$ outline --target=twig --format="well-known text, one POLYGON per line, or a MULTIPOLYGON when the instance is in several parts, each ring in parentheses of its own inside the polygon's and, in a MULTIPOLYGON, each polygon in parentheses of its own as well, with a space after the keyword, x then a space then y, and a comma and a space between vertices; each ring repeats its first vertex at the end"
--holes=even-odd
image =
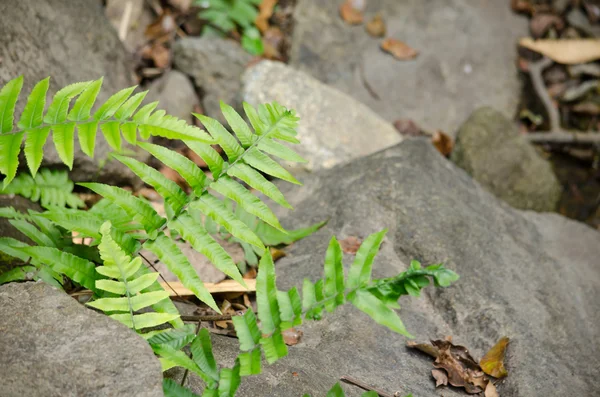
POLYGON ((394 397, 394 395, 392 395, 386 392, 368 385, 363 382, 351 377, 347 376, 343 376, 339 379, 342 381, 356 386, 366 391, 373 391, 377 393, 380 397, 394 397))
POLYGON ((181 320, 184 321, 194 322, 199 321, 225 321, 233 319, 231 314, 226 314, 228 315, 196 315, 180 316, 181 320))
POLYGON ((125 41, 127 35, 133 8, 133 2, 130 0, 125 5, 124 13, 120 22, 118 35, 121 41, 125 41))
POLYGON ((380 100, 381 98, 368 82, 365 75, 363 63, 362 62, 359 64, 359 68, 360 78, 364 86, 372 97, 376 100, 380 100))
POLYGON ((535 92, 541 101, 549 117, 550 131, 530 133, 526 134, 526 138, 532 143, 542 144, 543 143, 564 145, 565 144, 575 145, 579 144, 584 145, 596 145, 600 143, 600 134, 570 132, 562 129, 560 123, 560 115, 558 109, 555 107, 544 83, 542 75, 543 71, 552 64, 552 60, 545 57, 540 60, 529 65, 529 72, 535 92))

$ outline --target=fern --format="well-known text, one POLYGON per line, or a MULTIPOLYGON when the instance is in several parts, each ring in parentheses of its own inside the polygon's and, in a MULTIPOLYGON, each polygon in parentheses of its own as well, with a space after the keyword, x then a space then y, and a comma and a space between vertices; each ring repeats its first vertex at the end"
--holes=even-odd
POLYGON ((17 194, 36 202, 40 202, 43 207, 65 207, 78 208, 86 206, 82 200, 76 195, 72 193, 74 185, 68 176, 68 172, 57 170, 43 169, 33 177, 25 173, 19 174, 10 185, 6 186, 0 190, 0 194, 17 194))
POLYGON ((259 31, 254 24, 258 15, 257 7, 261 4, 261 0, 196 0, 195 5, 205 8, 199 12, 198 16, 210 23, 203 29, 203 34, 215 34, 219 35, 232 32, 239 28, 242 33, 241 44, 250 53, 254 55, 261 55, 264 51, 262 40, 259 31))
POLYGON ((15 129, 14 122, 15 106, 23 85, 23 76, 8 81, 0 91, 0 172, 5 175, 4 186, 8 186, 15 176, 19 163, 19 155, 23 139, 25 143, 25 156, 29 170, 35 176, 43 158, 43 146, 51 133, 58 154, 63 163, 72 169, 74 154, 74 137, 77 133, 82 151, 93 158, 97 128, 99 127, 105 139, 114 150, 121 150, 122 141, 121 136, 130 144, 136 144, 138 134, 145 139, 151 136, 160 136, 173 139, 183 139, 213 144, 211 137, 203 131, 161 111, 153 112, 158 102, 149 104, 137 110, 147 92, 132 95, 135 87, 126 88, 113 95, 92 114, 91 110, 102 85, 102 79, 70 85, 58 91, 45 112, 46 96, 49 85, 49 77, 36 84, 29 96, 15 129), (69 104, 75 99, 72 108, 69 104))
MULTIPOLYGON (((301 295, 295 287, 286 292, 277 290, 274 264, 270 255, 266 254, 261 257, 256 289, 257 303, 257 315, 249 308, 244 315, 233 317, 234 326, 240 342, 240 353, 233 368, 217 371, 214 357, 211 350, 208 332, 203 330, 191 340, 191 358, 181 354, 175 347, 184 347, 185 343, 165 347, 170 342, 169 333, 176 335, 182 331, 170 331, 158 338, 148 339, 154 351, 160 356, 164 370, 177 366, 181 366, 199 375, 207 384, 203 395, 222 395, 233 396, 239 384, 239 377, 261 373, 261 352, 270 364, 286 356, 288 351, 282 336, 282 331, 301 324, 306 319, 320 319, 324 310, 331 312, 344 303, 349 302, 368 315, 376 322, 404 336, 411 337, 394 309, 398 308, 397 301, 401 295, 418 295, 420 290, 430 284, 431 278, 436 286, 446 287, 458 279, 457 275, 440 264, 424 268, 416 261, 412 262, 409 269, 392 278, 371 280, 372 264, 385 235, 385 230, 368 237, 360 247, 348 274, 344 275, 341 248, 337 240, 332 238, 325 257, 324 278, 314 283, 305 279, 301 295)), ((177 389, 166 380, 165 392, 177 389)), ((331 395, 339 395, 340 389, 334 387, 331 395)))

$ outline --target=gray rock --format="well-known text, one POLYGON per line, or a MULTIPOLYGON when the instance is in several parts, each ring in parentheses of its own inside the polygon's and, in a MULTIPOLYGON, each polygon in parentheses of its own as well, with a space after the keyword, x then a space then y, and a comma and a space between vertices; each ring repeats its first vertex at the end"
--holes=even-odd
POLYGON ((500 113, 490 108, 481 108, 474 112, 459 130, 452 155, 452 161, 463 169, 489 191, 516 208, 540 211, 554 211, 560 198, 562 188, 552 169, 550 162, 540 156, 534 147, 520 134, 512 122, 500 113))
POLYGON ((12 283, 0 286, 0 362, 0 377, 2 381, 2 396, 10 397, 31 396, 155 396, 163 396, 161 366, 146 341, 118 322, 84 307, 66 294, 44 283, 12 283))
POLYGON ((215 118, 224 123, 225 121, 221 114, 219 102, 221 100, 231 105, 236 103, 241 85, 240 77, 252 58, 237 42, 220 38, 211 37, 201 38, 185 38, 176 42, 173 49, 174 54, 173 61, 176 68, 185 73, 193 79, 196 87, 203 92, 202 102, 205 113, 209 116, 215 118))
MULTIPOLYGON (((33 86, 41 79, 51 75, 51 81, 48 97, 65 86, 76 82, 92 80, 104 76, 103 88, 96 103, 101 103, 120 89, 133 85, 132 68, 125 50, 116 33, 105 16, 101 5, 98 1, 72 0, 9 0, 0 2, 0 57, 2 61, 0 69, 0 86, 19 75, 24 74, 24 85, 17 108, 19 115, 33 86)), ((109 180, 113 183, 130 183, 135 175, 117 161, 110 161, 100 166, 111 149, 104 139, 99 137, 96 142, 95 159, 89 159, 75 143, 75 159, 71 177, 78 181, 95 179, 109 180)), ((44 148, 45 156, 44 165, 62 165, 50 138, 44 148)))
POLYGON ((302 0, 297 3, 294 15, 295 22, 290 64, 351 95, 361 101, 390 122, 399 119, 412 119, 426 130, 440 129, 453 135, 462 121, 476 108, 486 105, 494 107, 507 114, 514 114, 520 95, 520 86, 515 65, 516 56, 515 45, 516 39, 528 34, 527 18, 513 14, 507 2, 450 0, 439 4, 421 0, 368 0, 365 15, 367 21, 379 12, 383 14, 387 28, 387 35, 402 41, 419 51, 419 57, 409 61, 398 61, 380 49, 381 40, 370 37, 363 26, 348 26, 339 18, 339 1, 302 0), (368 85, 380 99, 369 92, 368 85))
MULTIPOLYGON (((509 376, 498 387, 502 397, 589 396, 597 395, 600 390, 595 380, 600 363, 600 312, 596 309, 600 298, 600 234, 591 228, 554 214, 541 214, 513 209, 487 192, 464 172, 438 154, 428 142, 408 140, 393 148, 333 169, 316 172, 306 179, 303 187, 283 187, 295 211, 282 220, 285 227, 298 227, 329 218, 329 223, 313 235, 297 242, 288 249, 288 255, 277 262, 278 288, 283 289, 301 285, 304 276, 314 280, 322 275, 323 259, 331 234, 342 239, 351 236, 363 237, 387 227, 389 231, 373 268, 375 277, 392 276, 405 269, 412 258, 427 264, 443 262, 462 277, 447 289, 426 289, 420 299, 403 297, 401 315, 408 329, 421 341, 453 335, 455 343, 467 346, 477 360, 503 336, 512 338, 506 360, 509 376)), ((243 379, 238 396, 295 396, 304 393, 321 396, 343 375, 352 376, 392 394, 396 391, 417 396, 464 396, 464 392, 458 389, 436 388, 431 373, 433 359, 404 347, 406 339, 383 328, 352 307, 345 307, 320 322, 309 322, 302 326, 304 336, 301 343, 289 348, 289 356, 271 366, 265 363, 263 375, 243 379)), ((232 365, 237 341, 213 335, 215 350, 223 364, 232 365)), ((360 396, 361 390, 344 385, 348 396, 360 396)), ((345 255, 347 267, 353 256, 345 255)), ((194 378, 196 391, 200 388, 194 378)))
MULTIPOLYGON (((186 75, 176 70, 171 70, 159 79, 153 82, 149 88, 149 92, 145 100, 146 102, 159 101, 159 104, 157 108, 165 110, 169 114, 186 121, 189 125, 193 123, 193 116, 191 112, 198 111, 194 108, 200 104, 192 83, 186 75)), ((164 146, 170 146, 177 145, 176 141, 160 137, 154 137, 153 141, 164 146)))
POLYGON ((382 119, 366 106, 340 91, 324 84, 306 74, 295 70, 279 62, 263 61, 247 70, 243 77, 243 100, 255 106, 263 103, 275 101, 297 112, 300 118, 298 133, 302 144, 293 148, 308 161, 308 164, 298 164, 294 167, 306 167, 311 170, 331 167, 337 164, 376 152, 400 142, 402 138, 392 125, 382 119))

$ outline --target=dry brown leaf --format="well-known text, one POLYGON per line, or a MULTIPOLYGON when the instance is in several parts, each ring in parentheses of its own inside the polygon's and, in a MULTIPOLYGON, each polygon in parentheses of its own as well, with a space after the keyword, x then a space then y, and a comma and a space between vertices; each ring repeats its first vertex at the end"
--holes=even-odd
POLYGON ((148 25, 145 31, 145 35, 148 39, 153 40, 165 40, 172 37, 177 27, 177 25, 174 17, 169 9, 164 9, 164 11, 152 24, 148 25))
POLYGON ((243 278, 248 279, 255 279, 257 276, 257 272, 256 268, 252 267, 250 267, 247 272, 243 275, 243 278))
POLYGON ((484 396, 487 397, 499 397, 499 395, 496 388, 494 384, 490 381, 487 385, 484 392, 484 396))
POLYGON ((285 343, 286 345, 291 346, 295 345, 299 343, 304 333, 300 330, 296 330, 295 328, 291 328, 286 330, 282 331, 282 335, 285 343))
POLYGON ((580 39, 558 40, 548 40, 550 39, 534 40, 528 36, 519 40, 519 45, 546 56, 551 59, 559 63, 566 64, 576 64, 589 62, 600 59, 600 39, 580 39))
POLYGON ((381 43, 381 47, 384 51, 393 55, 396 59, 401 60, 407 60, 414 59, 418 55, 418 51, 409 46, 403 42, 399 40, 392 38, 387 38, 381 43))
POLYGON ((281 258, 286 256, 286 255, 285 251, 278 249, 274 247, 270 247, 270 251, 273 261, 276 261, 281 258))
POLYGON ((434 363, 434 367, 446 370, 448 377, 448 383, 456 387, 464 387, 467 393, 473 394, 483 392, 485 388, 485 384, 481 387, 481 380, 485 375, 480 369, 478 364, 472 357, 464 346, 455 345, 448 341, 444 340, 436 340, 431 342, 436 347, 439 349, 440 354, 436 359, 434 363))
POLYGON ((351 254, 356 254, 362 242, 363 241, 358 238, 353 236, 351 236, 347 238, 339 241, 339 242, 344 253, 351 254))
POLYGON ((283 32, 277 27, 269 27, 263 34, 263 41, 264 51, 263 55, 265 58, 279 60, 283 58, 281 54, 281 50, 283 49, 284 40, 285 38, 283 32))
POLYGON ((259 13, 255 21, 255 24, 262 34, 269 28, 269 20, 273 14, 274 8, 278 1, 279 0, 263 0, 259 6, 259 13))
POLYGON ((420 136, 424 135, 421 129, 413 120, 409 119, 398 119, 393 124, 396 129, 401 135, 406 136, 420 136))
POLYGON ((530 29, 531 33, 534 38, 540 38, 544 36, 551 28, 554 28, 561 31, 564 27, 564 22, 562 18, 556 15, 552 14, 545 14, 538 13, 531 19, 530 24, 530 29))
POLYGON ((407 347, 414 348, 423 352, 435 358, 437 358, 438 357, 440 353, 438 348, 430 344, 422 343, 417 343, 413 341, 407 341, 406 344, 407 347))
POLYGON ((156 68, 160 69, 164 69, 169 65, 171 56, 169 49, 162 44, 156 42, 151 45, 144 47, 142 53, 142 57, 153 61, 156 68))
POLYGON ((386 26, 383 18, 380 13, 376 15, 366 24, 366 29, 369 34, 374 37, 381 37, 385 36, 386 30, 386 26))
POLYGON ((432 135, 431 141, 438 151, 444 156, 448 156, 452 153, 454 143, 451 137, 443 132, 438 130, 432 135))
POLYGON ((340 7, 340 14, 343 20, 347 23, 353 25, 359 24, 363 23, 363 14, 361 9, 356 6, 356 0, 346 0, 340 7))
POLYGON ((438 369, 434 369, 431 371, 432 375, 436 381, 436 387, 438 387, 442 385, 447 385, 448 383, 448 379, 447 374, 444 370, 438 369))
POLYGON ((504 359, 507 346, 509 342, 509 337, 502 337, 496 344, 496 345, 489 350, 480 361, 480 365, 483 371, 487 374, 496 378, 501 378, 507 376, 508 372, 504 366, 504 359))

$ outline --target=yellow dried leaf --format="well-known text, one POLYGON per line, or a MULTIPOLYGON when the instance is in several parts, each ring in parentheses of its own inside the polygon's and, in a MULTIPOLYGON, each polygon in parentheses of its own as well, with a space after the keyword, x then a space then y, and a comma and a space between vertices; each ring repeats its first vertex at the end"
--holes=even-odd
POLYGON ((357 8, 352 0, 348 0, 340 6, 340 14, 343 20, 347 23, 352 25, 359 24, 363 23, 363 14, 361 10, 357 8))
POLYGON ((381 44, 381 48, 385 51, 391 54, 396 58, 400 60, 409 60, 414 58, 418 55, 418 51, 412 48, 403 42, 399 40, 391 38, 386 38, 381 44))
POLYGON ((507 376, 508 372, 504 366, 504 359, 507 346, 509 342, 509 338, 503 336, 496 344, 495 346, 490 349, 480 361, 480 365, 483 371, 487 374, 496 378, 501 378, 507 376))
POLYGON ((546 56, 551 59, 559 63, 566 64, 577 64, 589 62, 600 59, 600 39, 583 39, 561 40, 552 40, 548 39, 534 40, 528 36, 519 40, 519 45, 546 56))
POLYGON ((378 14, 370 20, 366 25, 366 29, 369 34, 374 37, 381 37, 385 36, 386 31, 386 27, 385 23, 381 14, 378 14))

